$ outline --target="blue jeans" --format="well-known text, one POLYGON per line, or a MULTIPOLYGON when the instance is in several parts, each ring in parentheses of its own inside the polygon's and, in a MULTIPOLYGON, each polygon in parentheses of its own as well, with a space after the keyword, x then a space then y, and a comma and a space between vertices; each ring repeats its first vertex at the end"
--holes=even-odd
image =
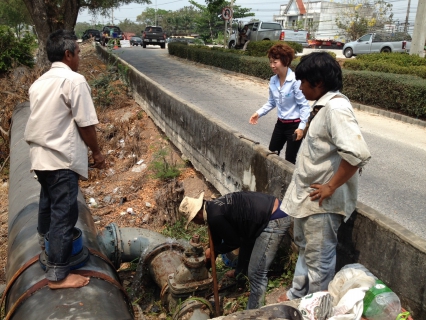
POLYGON ((328 290, 328 283, 333 279, 335 272, 336 259, 337 231, 343 219, 342 215, 330 213, 312 215, 308 217, 294 219, 294 241, 299 247, 299 254, 293 280, 292 287, 287 293, 287 297, 291 300, 303 297, 308 294, 320 291, 328 290))
POLYGON ((49 253, 46 268, 46 278, 51 281, 59 281, 67 277, 70 271, 69 264, 72 250, 73 234, 73 229, 78 219, 78 206, 77 202, 78 190, 78 181, 79 175, 71 170, 65 169, 50 171, 35 171, 41 186, 38 219, 38 234, 43 237, 49 231, 49 253))
POLYGON ((283 237, 291 225, 291 217, 287 216, 276 220, 271 220, 267 226, 255 241, 248 268, 248 276, 250 283, 250 295, 248 300, 247 309, 256 309, 264 305, 264 297, 266 292, 268 281, 267 274, 270 266, 274 258, 283 237))

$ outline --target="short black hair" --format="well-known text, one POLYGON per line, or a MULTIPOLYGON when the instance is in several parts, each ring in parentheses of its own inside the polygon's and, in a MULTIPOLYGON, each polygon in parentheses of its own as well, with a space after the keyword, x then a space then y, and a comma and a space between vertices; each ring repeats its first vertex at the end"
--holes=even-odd
POLYGON ((322 82, 324 87, 328 91, 335 91, 343 89, 342 71, 338 62, 327 52, 313 52, 302 57, 295 70, 296 80, 307 80, 311 86, 316 86, 322 82))
POLYGON ((73 55, 77 46, 76 43, 77 38, 74 31, 70 31, 61 29, 50 34, 47 41, 46 48, 48 58, 51 63, 55 62, 62 61, 66 50, 69 50, 73 55))

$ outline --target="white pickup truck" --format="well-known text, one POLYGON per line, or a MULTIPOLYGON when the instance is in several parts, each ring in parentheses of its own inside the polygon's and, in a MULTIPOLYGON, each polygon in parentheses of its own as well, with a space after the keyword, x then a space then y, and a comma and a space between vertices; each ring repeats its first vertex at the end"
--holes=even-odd
POLYGON ((253 41, 271 40, 274 41, 278 40, 285 41, 291 41, 301 43, 305 47, 307 47, 308 31, 298 30, 299 31, 282 29, 281 24, 276 22, 267 22, 258 21, 245 24, 243 28, 239 28, 237 32, 233 31, 228 40, 228 48, 242 48, 244 44, 241 36, 240 38, 239 33, 247 26, 250 31, 249 33, 248 40, 253 41))
POLYGON ((345 57, 348 58, 361 54, 375 53, 379 53, 402 52, 400 53, 408 52, 411 46, 411 42, 406 39, 411 40, 410 35, 401 33, 390 34, 388 33, 370 33, 361 37, 357 40, 345 44, 342 50, 345 57))

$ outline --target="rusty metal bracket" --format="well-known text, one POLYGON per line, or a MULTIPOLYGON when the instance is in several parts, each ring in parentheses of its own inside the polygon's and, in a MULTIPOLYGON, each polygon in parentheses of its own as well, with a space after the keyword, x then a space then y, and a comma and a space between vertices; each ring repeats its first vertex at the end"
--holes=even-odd
POLYGON ((278 152, 279 151, 271 151, 267 153, 266 156, 268 156, 272 154, 279 155, 278 152))
POLYGON ((260 144, 260 142, 253 140, 242 135, 239 135, 238 138, 247 140, 253 142, 255 144, 260 144))
POLYGON ((18 277, 29 267, 39 260, 39 254, 37 254, 37 255, 30 259, 19 269, 18 269, 12 277, 4 291, 2 297, 0 304, 0 317, 2 316, 3 304, 8 293, 10 289, 18 277))
POLYGON ((12 317, 12 316, 21 303, 25 300, 31 295, 35 292, 44 287, 48 285, 48 279, 44 278, 32 286, 26 291, 24 292, 10 309, 5 318, 3 319, 8 320, 12 317))

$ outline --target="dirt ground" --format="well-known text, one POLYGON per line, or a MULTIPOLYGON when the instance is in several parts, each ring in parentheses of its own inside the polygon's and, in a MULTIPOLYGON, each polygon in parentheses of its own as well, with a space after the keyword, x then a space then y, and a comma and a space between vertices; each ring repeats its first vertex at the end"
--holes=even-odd
MULTIPOLYGON (((79 72, 85 76, 92 88, 92 93, 100 122, 97 128, 99 142, 103 152, 107 157, 107 168, 103 170, 90 170, 88 181, 81 182, 80 187, 90 208, 98 231, 113 221, 119 227, 140 227, 160 232, 177 217, 167 214, 162 205, 164 196, 168 196, 166 191, 176 183, 183 183, 184 195, 196 197, 204 190, 206 200, 220 195, 193 167, 182 160, 179 153, 169 142, 166 136, 156 127, 152 121, 128 93, 126 87, 118 78, 119 70, 106 66, 96 55, 93 45, 89 42, 79 44, 82 49, 79 72), (154 178, 155 174, 163 173, 170 169, 180 170, 180 175, 174 179, 166 179, 154 178)), ((0 286, 5 284, 5 267, 7 256, 8 177, 8 154, 9 150, 7 133, 13 108, 16 104, 28 100, 27 92, 32 82, 42 74, 40 70, 30 71, 24 68, 19 68, 6 75, 0 76, 0 86, 9 89, 0 93, 4 105, 1 111, 0 154, 1 175, 0 192, 0 286)), ((148 319, 168 318, 167 312, 154 300, 141 304, 148 319)), ((227 313, 241 309, 240 296, 247 296, 247 287, 236 289, 224 299, 229 307, 227 313)), ((135 274, 135 268, 130 264, 123 264, 119 271, 119 275, 125 287, 130 288, 135 274)), ((276 288, 266 300, 272 304, 285 288, 276 288)))

